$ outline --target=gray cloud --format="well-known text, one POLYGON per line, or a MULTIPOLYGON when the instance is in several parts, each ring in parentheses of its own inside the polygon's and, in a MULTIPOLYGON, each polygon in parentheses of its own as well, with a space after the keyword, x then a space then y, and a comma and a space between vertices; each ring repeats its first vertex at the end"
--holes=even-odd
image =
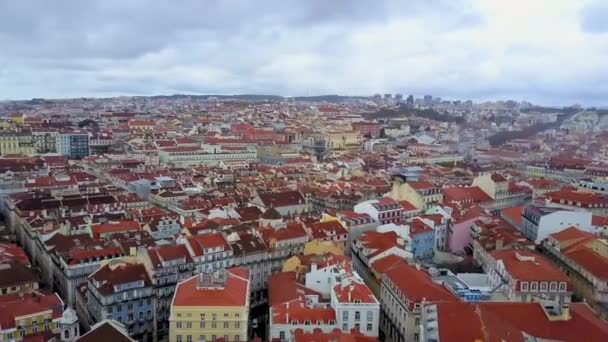
MULTIPOLYGON (((602 101, 599 91, 608 80, 607 63, 604 58, 608 43, 600 38, 586 38, 584 31, 602 32, 599 21, 582 8, 570 18, 572 26, 565 25, 561 13, 528 8, 525 1, 512 4, 513 11, 500 7, 502 1, 456 0, 388 0, 371 2, 366 0, 253 1, 139 0, 43 1, 0 1, 0 98, 106 96, 118 94, 201 93, 272 93, 286 95, 333 93, 365 95, 377 92, 429 93, 462 98, 511 97, 557 103, 602 101), (530 17, 521 18, 528 10, 530 17)), ((577 0, 554 0, 551 8, 570 8, 577 0)))

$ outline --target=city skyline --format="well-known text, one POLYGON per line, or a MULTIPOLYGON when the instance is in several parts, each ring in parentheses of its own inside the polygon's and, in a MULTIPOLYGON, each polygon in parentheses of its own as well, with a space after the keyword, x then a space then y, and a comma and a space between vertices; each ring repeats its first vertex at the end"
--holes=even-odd
POLYGON ((599 1, 537 1, 533 2, 465 1, 399 2, 387 0, 370 7, 366 2, 330 5, 322 2, 272 2, 191 3, 178 7, 166 2, 124 4, 110 1, 50 5, 33 1, 8 2, 0 5, 0 40, 5 52, 0 58, 0 99, 101 97, 184 93, 189 94, 275 94, 285 96, 333 94, 368 96, 376 92, 434 94, 453 99, 471 99, 475 101, 515 99, 546 105, 568 105, 603 106, 608 65, 605 58, 607 26, 602 19, 608 8, 599 1))

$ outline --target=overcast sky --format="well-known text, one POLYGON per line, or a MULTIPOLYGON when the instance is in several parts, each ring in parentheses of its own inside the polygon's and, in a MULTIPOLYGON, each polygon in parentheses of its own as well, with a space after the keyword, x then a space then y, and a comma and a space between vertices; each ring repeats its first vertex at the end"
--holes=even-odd
POLYGON ((608 0, 297 0, 257 1, 225 0, 158 1, 148 0, 103 0, 43 1, 0 1, 0 99, 20 99, 36 97, 63 97, 168 94, 181 93, 310 95, 325 94, 368 95, 378 92, 428 94, 450 98, 531 100, 538 103, 608 105, 608 0))

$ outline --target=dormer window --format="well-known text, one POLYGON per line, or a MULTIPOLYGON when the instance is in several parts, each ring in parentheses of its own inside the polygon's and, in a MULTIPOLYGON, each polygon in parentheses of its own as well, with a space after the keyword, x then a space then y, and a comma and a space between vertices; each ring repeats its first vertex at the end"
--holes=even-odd
POLYGON ((305 323, 305 325, 308 325, 306 326, 311 325, 311 321, 310 320, 306 320, 305 323))
POLYGON ((291 323, 293 325, 298 325, 298 321, 296 320, 292 320, 291 323))
POLYGON ((559 291, 561 292, 565 292, 567 287, 567 286, 565 282, 560 282, 559 285, 559 291))
POLYGON ((520 289, 521 287, 521 291, 528 291, 529 289, 528 285, 529 286, 528 282, 521 282, 520 289))
POLYGON ((555 282, 551 282, 549 286, 549 290, 552 292, 556 292, 557 290, 557 283, 555 282))
POLYGON ((535 292, 539 291, 538 290, 538 282, 531 282, 530 287, 530 291, 535 292))

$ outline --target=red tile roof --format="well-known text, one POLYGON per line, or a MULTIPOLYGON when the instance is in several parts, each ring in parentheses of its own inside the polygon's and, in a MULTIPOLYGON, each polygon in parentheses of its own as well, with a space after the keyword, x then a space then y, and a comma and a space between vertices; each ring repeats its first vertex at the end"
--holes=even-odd
POLYGON ((307 234, 301 223, 295 223, 289 224, 286 227, 274 229, 276 228, 266 227, 260 228, 258 231, 264 240, 266 244, 270 245, 274 241, 280 242, 281 241, 296 239, 307 237, 307 234))
POLYGON ((593 234, 579 229, 577 227, 571 226, 560 231, 549 235, 551 237, 559 242, 563 242, 575 240, 580 240, 584 239, 593 238, 594 236, 593 234))
POLYGON ((412 236, 420 234, 424 234, 433 232, 433 228, 428 225, 427 224, 423 219, 419 217, 414 217, 410 222, 410 235, 412 236))
POLYGON ((193 277, 183 281, 177 285, 173 299, 172 306, 237 306, 239 307, 249 305, 248 300, 250 277, 250 270, 240 267, 233 267, 226 269, 226 278, 222 287, 199 287, 199 275, 193 277))
POLYGON ((580 202, 582 207, 586 207, 591 208, 596 205, 604 206, 608 206, 608 197, 595 194, 594 193, 578 191, 570 189, 563 189, 558 191, 546 193, 543 197, 548 198, 554 203, 560 203, 560 200, 563 200, 565 205, 569 205, 568 203, 569 201, 574 202, 570 205, 577 205, 577 202, 580 202))
POLYGON ((115 222, 105 224, 101 224, 92 226, 91 229, 94 238, 99 238, 103 234, 110 234, 120 232, 124 232, 139 231, 142 229, 138 221, 132 220, 127 220, 123 221, 115 222))
POLYGON ((270 275, 268 278, 268 291, 269 305, 274 307, 274 306, 289 302, 296 301, 306 295, 315 295, 321 298, 321 294, 313 290, 307 288, 303 285, 297 282, 297 276, 296 272, 283 272, 270 275))
POLYGON ((301 329, 296 329, 294 332, 294 342, 375 342, 380 341, 374 337, 365 336, 358 331, 344 332, 338 329, 334 329, 332 332, 326 333, 316 329, 312 332, 305 332, 301 329))
POLYGON ((25 266, 30 266, 30 262, 28 257, 22 248, 15 244, 9 243, 0 243, 0 264, 6 263, 15 262, 19 263, 25 266))
POLYGON ((205 249, 209 249, 218 247, 222 247, 224 251, 230 248, 222 233, 218 232, 214 233, 211 233, 192 236, 187 237, 187 241, 192 250, 194 256, 201 256, 205 254, 205 249))
POLYGON ((291 324, 291 322, 296 321, 300 324, 304 324, 304 322, 309 321, 315 325, 319 320, 325 324, 329 324, 331 320, 336 325, 336 313, 334 309, 330 307, 322 307, 324 306, 312 307, 306 306, 304 301, 298 300, 299 301, 289 302, 282 304, 272 306, 272 324, 291 324))
POLYGON ((417 190, 422 190, 433 189, 437 188, 437 186, 430 182, 422 180, 418 180, 420 181, 411 181, 407 182, 411 187, 417 190))
POLYGON ((167 245, 148 248, 147 252, 152 264, 152 267, 157 268, 162 267, 162 262, 172 261, 175 260, 182 259, 186 262, 191 262, 192 260, 188 251, 185 245, 179 244, 177 245, 167 245))
POLYGON ((507 322, 501 320, 497 321, 493 315, 483 315, 482 311, 472 303, 464 302, 443 302, 437 304, 438 340, 448 342, 473 341, 501 342, 499 341, 520 342, 524 342, 524 336, 519 330, 507 322))
MULTIPOLYGON (((476 310, 485 323, 491 320, 489 325, 484 324, 489 333, 492 332, 504 336, 498 329, 504 329, 505 325, 511 326, 510 332, 516 329, 539 339, 569 342, 581 341, 598 342, 608 340, 608 325, 599 319, 585 303, 570 303, 570 310, 571 319, 566 320, 549 320, 546 313, 539 303, 488 302, 476 304, 467 304, 476 306, 476 310)), ((452 324, 445 329, 447 330, 457 324, 470 324, 469 320, 459 320, 454 317, 452 324)), ((439 306, 444 305, 440 302, 439 306)), ((445 341, 442 337, 441 341, 445 341)))
POLYGON ((497 173, 493 173, 491 176, 491 179, 495 182, 504 182, 508 180, 503 176, 502 175, 497 173))
POLYGON ((340 303, 378 303, 378 300, 374 296, 370 289, 361 281, 357 280, 354 278, 350 278, 350 279, 334 286, 333 291, 335 295, 336 300, 340 303))
POLYGON ((391 254, 387 256, 377 260, 371 264, 371 269, 380 274, 384 273, 394 266, 405 260, 403 258, 399 256, 394 254, 391 254))
POLYGON ((439 340, 446 342, 475 341, 525 341, 523 333, 542 340, 576 341, 608 341, 608 325, 597 317, 585 303, 571 303, 570 308, 570 319, 564 320, 550 320, 539 303, 532 303, 486 302, 488 303, 445 302, 437 304, 437 318, 439 333, 439 340))
POLYGON ((261 192, 258 194, 263 204, 267 207, 282 207, 289 206, 306 204, 306 201, 302 195, 299 191, 285 191, 283 192, 261 192))
POLYGON ((472 186, 470 187, 454 187, 446 188, 442 189, 444 196, 444 202, 448 203, 451 202, 467 202, 480 203, 492 201, 492 198, 488 195, 480 188, 477 186, 472 186))
POLYGON ((95 285, 100 293, 107 295, 114 293, 114 286, 139 281, 143 281, 145 286, 150 286, 151 283, 144 265, 140 263, 133 263, 116 260, 102 266, 89 276, 88 278, 100 283, 99 285, 95 285))
POLYGON ((344 237, 345 240, 349 232, 341 225, 339 221, 328 221, 326 222, 319 222, 313 223, 310 227, 312 238, 317 239, 327 239, 332 238, 336 236, 344 237))
POLYGON ((4 330, 16 328, 16 317, 39 314, 51 310, 53 319, 60 318, 63 311, 63 303, 57 294, 44 294, 39 292, 35 292, 31 294, 25 294, 21 299, 18 294, 10 294, 0 296, 0 327, 4 330))
POLYGON ((518 226, 521 226, 522 220, 522 213, 525 206, 520 206, 516 207, 506 208, 502 210, 501 211, 501 216, 509 220, 514 224, 518 226))
POLYGON ((384 275, 384 279, 395 285, 401 292, 412 304, 419 303, 423 301, 458 301, 458 299, 444 287, 432 281, 428 273, 411 266, 404 262, 401 262, 388 270, 384 275))
POLYGON ((608 280, 608 258, 596 252, 584 243, 580 243, 572 246, 561 252, 569 259, 570 259, 595 277, 602 280, 608 280))
POLYGON ((569 278, 553 264, 543 256, 532 251, 522 250, 505 249, 492 252, 491 255, 496 261, 500 260, 503 262, 505 269, 512 277, 518 281, 546 281, 567 282, 569 285, 569 278))
POLYGON ((405 200, 397 202, 403 207, 404 211, 410 211, 419 210, 414 205, 409 202, 405 200))

